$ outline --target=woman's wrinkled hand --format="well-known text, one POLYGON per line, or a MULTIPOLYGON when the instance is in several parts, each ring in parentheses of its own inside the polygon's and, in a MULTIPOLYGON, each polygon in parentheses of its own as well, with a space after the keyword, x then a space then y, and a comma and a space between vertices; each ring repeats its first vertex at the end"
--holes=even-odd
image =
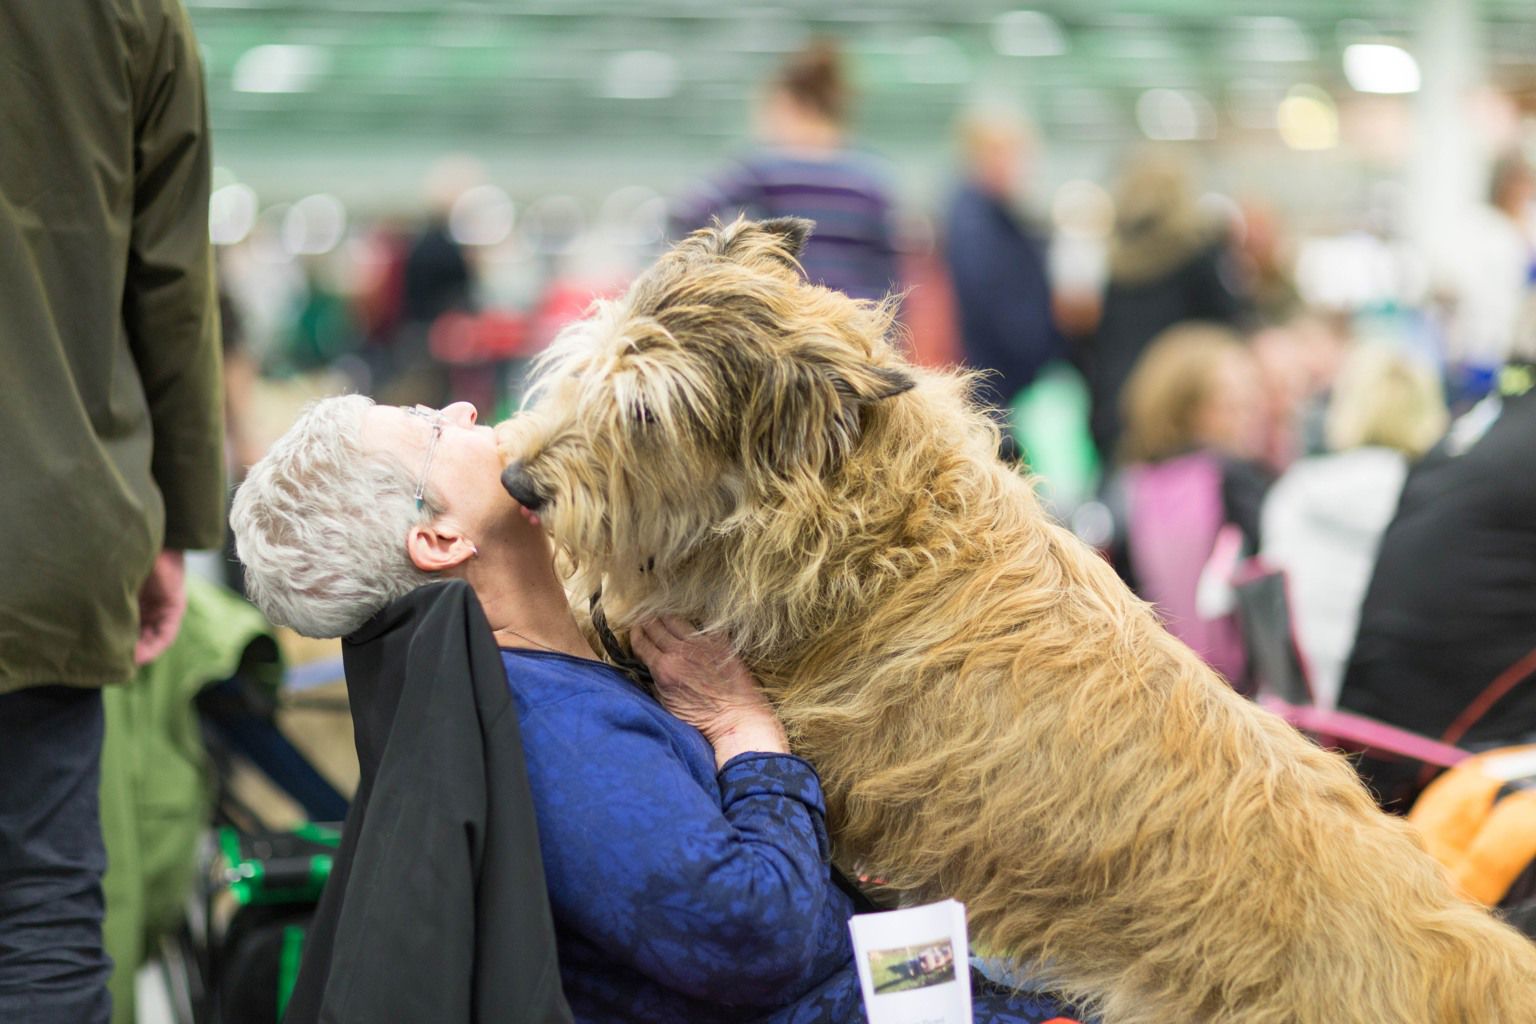
POLYGON ((781 724, 753 676, 732 650, 727 638, 700 634, 687 622, 671 616, 640 623, 630 632, 631 647, 651 671, 659 701, 674 716, 698 729, 715 751, 717 766, 722 766, 731 758, 745 752, 788 753, 788 744, 781 724))

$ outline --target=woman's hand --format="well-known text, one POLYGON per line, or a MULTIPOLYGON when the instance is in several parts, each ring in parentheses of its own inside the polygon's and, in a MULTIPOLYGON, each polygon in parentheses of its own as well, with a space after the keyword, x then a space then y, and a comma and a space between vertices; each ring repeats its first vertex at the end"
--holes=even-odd
POLYGON ((672 616, 641 623, 631 631, 631 647, 652 672, 658 698, 670 713, 699 730, 715 751, 717 768, 739 754, 749 752, 788 753, 785 732, 759 686, 724 638, 706 636, 695 631, 690 624, 672 616))

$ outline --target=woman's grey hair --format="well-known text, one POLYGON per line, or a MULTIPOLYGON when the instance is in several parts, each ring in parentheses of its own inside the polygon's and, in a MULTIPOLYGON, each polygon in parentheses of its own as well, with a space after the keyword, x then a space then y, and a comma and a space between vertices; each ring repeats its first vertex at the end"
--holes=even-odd
POLYGON ((431 520, 440 510, 431 497, 419 512, 414 499, 416 481, 402 460, 387 452, 365 452, 361 437, 364 415, 374 402, 361 395, 344 395, 314 402, 251 470, 235 495, 230 518, 239 558, 244 563, 247 595, 274 624, 290 626, 305 636, 331 638, 356 630, 385 604, 434 579, 411 563, 404 543, 410 526, 431 520))

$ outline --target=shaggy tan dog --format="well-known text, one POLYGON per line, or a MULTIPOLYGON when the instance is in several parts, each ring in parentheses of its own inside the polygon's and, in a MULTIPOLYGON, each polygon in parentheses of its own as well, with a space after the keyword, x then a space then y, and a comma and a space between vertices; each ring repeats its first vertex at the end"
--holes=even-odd
POLYGON ((597 591, 617 633, 642 617, 673 612, 731 635, 779 708, 795 746, 822 774, 839 864, 883 878, 904 900, 963 899, 976 939, 1116 1024, 1316 1022, 1320 1024, 1529 1024, 1536 1021, 1536 945, 1456 896, 1404 823, 1379 813, 1347 764, 1236 694, 1162 627, 1098 556, 1043 515, 1028 482, 996 460, 996 429, 967 402, 965 378, 911 368, 889 345, 890 311, 803 283, 794 260, 809 224, 781 221, 700 231, 673 249, 621 297, 562 335, 542 361, 526 411, 499 429, 509 491, 539 511, 571 568, 573 593, 597 591))

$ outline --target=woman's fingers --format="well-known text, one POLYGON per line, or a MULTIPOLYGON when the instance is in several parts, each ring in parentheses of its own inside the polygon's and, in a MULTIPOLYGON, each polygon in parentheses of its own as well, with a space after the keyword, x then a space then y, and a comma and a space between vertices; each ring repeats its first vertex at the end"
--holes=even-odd
POLYGON ((669 651, 676 645, 677 639, 659 620, 651 619, 639 623, 635 630, 644 634, 653 647, 661 651, 669 651))
POLYGON ((645 631, 644 623, 631 630, 630 640, 631 646, 634 651, 646 665, 654 670, 654 664, 661 653, 645 631))
POLYGON ((695 638, 697 631, 690 622, 676 616, 666 615, 655 621, 659 628, 667 634, 669 639, 678 640, 691 640, 695 638))

